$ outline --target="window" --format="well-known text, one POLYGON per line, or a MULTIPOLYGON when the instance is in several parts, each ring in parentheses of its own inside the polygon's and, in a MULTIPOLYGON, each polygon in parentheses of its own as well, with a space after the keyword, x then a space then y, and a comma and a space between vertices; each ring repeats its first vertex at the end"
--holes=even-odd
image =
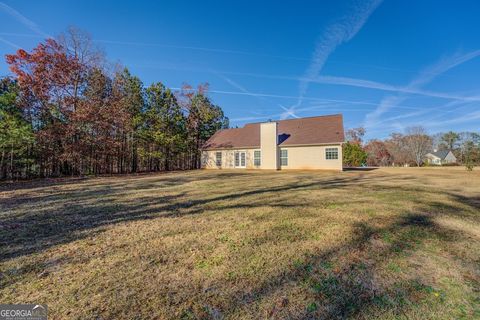
POLYGON ((280 153, 280 162, 281 166, 287 166, 288 164, 288 150, 281 150, 280 153))
POLYGON ((222 152, 216 152, 216 166, 221 167, 222 161, 222 152))
POLYGON ((245 168, 246 166, 246 152, 244 151, 238 151, 240 152, 235 152, 234 157, 235 163, 235 167, 241 168, 245 168))
POLYGON ((338 148, 326 148, 326 159, 329 160, 334 160, 338 159, 338 148))
POLYGON ((254 151, 254 166, 260 166, 261 164, 261 151, 254 151))

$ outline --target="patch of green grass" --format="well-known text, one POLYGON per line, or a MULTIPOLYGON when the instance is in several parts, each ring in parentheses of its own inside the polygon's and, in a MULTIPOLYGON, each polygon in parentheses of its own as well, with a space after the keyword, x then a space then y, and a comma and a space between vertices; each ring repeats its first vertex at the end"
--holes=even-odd
POLYGON ((394 239, 393 235, 391 231, 382 231, 381 233, 381 237, 384 242, 391 244, 394 240, 394 239))
POLYGON ((318 308, 317 304, 314 302, 312 302, 308 304, 306 310, 307 308, 307 312, 311 313, 316 311, 318 308))
POLYGON ((372 300, 375 305, 383 309, 386 308, 393 306, 395 304, 389 296, 385 294, 381 294, 379 295, 375 295, 372 300))
POLYGON ((304 265, 305 261, 304 259, 295 259, 293 263, 294 267, 297 269, 302 269, 304 265))
POLYGON ((324 208, 327 209, 336 209, 340 207, 340 204, 336 203, 326 203, 325 205, 324 203, 324 208))
POLYGON ((340 283, 338 278, 336 276, 330 275, 325 276, 327 277, 322 277, 319 281, 313 282, 312 285, 313 290, 317 293, 321 293, 323 295, 327 297, 330 297, 335 294, 340 283))
POLYGON ((224 257, 222 256, 212 256, 207 259, 203 259, 197 262, 196 267, 197 269, 201 269, 206 271, 210 271, 210 269, 216 266, 218 266, 222 264, 224 260, 224 257))
POLYGON ((391 271, 395 273, 400 273, 402 271, 399 265, 393 262, 390 262, 387 266, 387 268, 391 271))
POLYGON ((321 261, 320 263, 320 267, 323 269, 327 270, 331 270, 333 267, 333 263, 330 261, 321 261))
POLYGON ((367 215, 371 217, 374 217, 376 214, 376 210, 372 208, 364 208, 362 211, 362 213, 367 215))

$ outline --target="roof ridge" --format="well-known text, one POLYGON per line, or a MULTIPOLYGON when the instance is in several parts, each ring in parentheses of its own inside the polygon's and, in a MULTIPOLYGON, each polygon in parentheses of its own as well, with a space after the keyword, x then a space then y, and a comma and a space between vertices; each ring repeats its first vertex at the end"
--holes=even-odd
POLYGON ((313 116, 296 118, 291 119, 275 120, 270 121, 256 122, 247 123, 243 126, 250 124, 264 123, 273 122, 280 122, 296 120, 309 119, 313 118, 332 117, 338 116, 343 117, 343 114, 339 113, 336 114, 324 115, 313 116))

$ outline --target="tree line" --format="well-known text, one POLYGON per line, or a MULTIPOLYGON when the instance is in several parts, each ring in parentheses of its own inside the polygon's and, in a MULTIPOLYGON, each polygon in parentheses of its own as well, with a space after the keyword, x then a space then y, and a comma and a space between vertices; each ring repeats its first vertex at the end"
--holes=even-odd
MULTIPOLYGON (((5 56, 13 76, 0 78, 0 179, 8 179, 125 173, 194 169, 200 167, 202 144, 219 129, 228 128, 229 123, 221 108, 213 103, 208 96, 208 84, 202 84, 195 88, 187 84, 183 85, 182 90, 174 92, 160 82, 154 83, 147 87, 127 69, 107 62, 102 51, 96 47, 87 34, 73 27, 55 39, 48 39, 40 43, 30 52, 20 49, 16 53, 5 56)), ((344 164, 348 166, 368 165, 373 166, 384 166, 423 165, 426 153, 436 149, 452 150, 459 163, 471 168, 480 162, 480 134, 475 132, 451 132, 428 135, 423 127, 412 127, 401 133, 394 133, 384 140, 375 139, 364 143, 365 128, 347 129, 344 147, 344 164)))
POLYGON ((393 133, 385 140, 374 139, 364 143, 363 138, 366 132, 364 128, 354 128, 346 131, 346 142, 344 146, 344 163, 348 166, 358 166, 362 165, 377 166, 419 166, 426 165, 425 158, 426 154, 435 150, 451 150, 457 159, 457 164, 464 165, 470 170, 476 165, 480 165, 480 133, 474 132, 456 132, 450 131, 433 135, 429 135, 425 129, 420 126, 406 128, 405 133, 393 133))
POLYGON ((129 173, 200 168, 200 149, 204 142, 218 130, 229 126, 228 119, 219 106, 215 105, 208 96, 208 84, 201 84, 196 89, 186 83, 179 92, 174 92, 158 81, 146 87, 139 78, 131 74, 128 69, 109 64, 87 34, 72 28, 55 39, 48 39, 40 43, 30 52, 20 49, 16 53, 5 56, 13 76, 0 78, 0 179, 10 179, 75 175, 129 173))

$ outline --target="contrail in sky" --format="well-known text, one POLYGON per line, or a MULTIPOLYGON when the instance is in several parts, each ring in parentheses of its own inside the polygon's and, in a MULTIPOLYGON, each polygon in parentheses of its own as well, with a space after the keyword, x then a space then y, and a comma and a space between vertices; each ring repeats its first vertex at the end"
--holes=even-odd
POLYGON ((2 11, 6 13, 19 22, 28 28, 32 31, 41 36, 46 38, 50 38, 51 36, 44 32, 38 27, 36 23, 32 21, 17 11, 13 8, 2 2, 0 2, 0 11, 2 11))
MULTIPOLYGON (((442 59, 433 65, 428 67, 416 77, 406 86, 404 87, 404 91, 417 91, 435 79, 435 78, 453 68, 479 56, 480 56, 480 49, 466 54, 456 54, 450 57, 442 59)), ((376 109, 370 113, 366 115, 364 125, 367 129, 376 126, 381 116, 388 111, 397 105, 402 103, 409 97, 406 93, 386 96, 380 103, 376 109)), ((479 97, 466 97, 464 101, 474 101, 479 99, 479 97)), ((452 97, 453 99, 457 97, 452 97)))
POLYGON ((304 75, 304 79, 300 80, 299 87, 299 95, 297 103, 294 107, 300 106, 307 91, 311 80, 318 77, 320 72, 328 58, 336 49, 340 45, 352 39, 361 29, 367 21, 370 16, 381 3, 383 0, 373 0, 371 1, 363 1, 353 8, 352 12, 349 13, 342 17, 335 23, 327 27, 316 43, 311 62, 304 75))

